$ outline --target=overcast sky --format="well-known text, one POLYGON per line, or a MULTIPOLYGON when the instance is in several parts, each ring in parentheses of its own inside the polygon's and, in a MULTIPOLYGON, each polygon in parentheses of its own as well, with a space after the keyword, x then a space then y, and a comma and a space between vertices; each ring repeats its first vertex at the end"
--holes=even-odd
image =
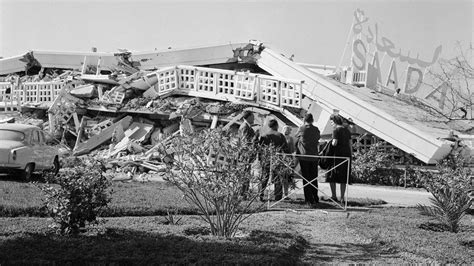
POLYGON ((404 52, 410 51, 411 55, 419 54, 420 58, 431 58, 436 47, 443 44, 443 56, 447 57, 453 54, 455 42, 460 41, 467 46, 473 39, 473 1, 466 0, 392 1, 373 0, 357 1, 200 1, 103 1, 34 1, 0 0, 0 56, 7 57, 21 54, 29 50, 88 51, 97 46, 98 51, 115 52, 119 47, 134 51, 161 50, 169 47, 178 48, 227 43, 245 42, 251 39, 257 39, 289 56, 295 54, 294 61, 321 64, 337 65, 344 49, 353 18, 354 11, 358 8, 364 11, 368 20, 367 25, 374 26, 377 22, 379 34, 389 39, 404 52))

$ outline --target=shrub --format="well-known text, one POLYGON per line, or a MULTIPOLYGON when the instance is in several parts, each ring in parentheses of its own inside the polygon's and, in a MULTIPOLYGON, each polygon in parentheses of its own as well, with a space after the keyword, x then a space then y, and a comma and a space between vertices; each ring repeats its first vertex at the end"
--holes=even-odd
POLYGON ((392 186, 417 187, 423 187, 425 180, 430 178, 430 174, 428 170, 407 165, 403 168, 395 168, 395 163, 393 159, 397 155, 397 151, 394 148, 388 151, 382 150, 380 146, 384 144, 378 141, 367 150, 359 150, 354 153, 352 164, 353 182, 360 183, 383 185, 392 186))
POLYGON ((58 176, 48 175, 46 178, 46 184, 40 187, 46 196, 44 203, 49 215, 54 221, 53 227, 57 229, 60 234, 70 234, 75 235, 79 233, 80 229, 85 227, 86 223, 98 223, 97 218, 101 212, 111 200, 110 194, 107 190, 111 183, 104 176, 104 168, 101 162, 97 161, 90 161, 87 159, 75 159, 76 164, 72 167, 62 169, 58 176))
POLYGON ((367 150, 359 150, 354 154, 354 158, 352 162, 352 172, 354 180, 353 181, 357 183, 384 184, 392 183, 391 179, 390 181, 391 176, 396 176, 394 169, 392 169, 393 164, 391 158, 391 153, 384 152, 380 151, 380 146, 383 144, 379 142, 373 145, 367 150))
POLYGON ((220 129, 215 130, 205 130, 191 135, 174 138, 172 144, 174 151, 174 165, 169 167, 166 179, 183 192, 185 201, 198 207, 200 217, 210 225, 211 234, 219 236, 230 237, 234 236, 240 224, 257 210, 261 208, 264 204, 253 204, 259 196, 259 189, 249 189, 246 193, 242 193, 247 183, 260 185, 261 177, 251 174, 250 165, 260 151, 262 161, 268 161, 271 148, 263 148, 245 143, 231 134, 220 129))
POLYGON ((448 157, 437 165, 438 172, 434 173, 424 181, 424 187, 432 194, 433 198, 429 198, 433 206, 417 205, 420 212, 430 216, 447 227, 452 232, 458 232, 460 221, 472 204, 472 200, 469 195, 473 188, 471 177, 473 172, 469 167, 465 167, 465 161, 459 154, 455 154, 448 157))

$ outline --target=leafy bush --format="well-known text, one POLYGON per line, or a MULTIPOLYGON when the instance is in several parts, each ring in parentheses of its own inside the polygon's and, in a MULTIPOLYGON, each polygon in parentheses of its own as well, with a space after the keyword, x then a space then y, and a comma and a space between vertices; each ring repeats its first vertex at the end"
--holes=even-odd
POLYGON ((212 235, 228 237, 234 236, 240 223, 264 205, 253 206, 261 191, 257 189, 249 189, 243 194, 243 188, 247 183, 254 184, 260 184, 261 176, 251 175, 251 163, 259 153, 263 164, 268 162, 272 149, 260 147, 245 143, 231 134, 220 129, 214 130, 204 130, 194 134, 173 139, 172 144, 174 151, 174 165, 169 167, 166 179, 182 191, 187 202, 198 207, 201 218, 209 224, 212 235))
POLYGON ((110 181, 107 180, 103 174, 105 169, 100 161, 90 161, 86 159, 75 159, 76 164, 72 167, 63 169, 58 176, 49 175, 46 179, 46 184, 40 187, 46 196, 44 203, 49 215, 52 217, 55 223, 53 227, 57 228, 60 234, 70 234, 75 235, 79 233, 80 229, 85 227, 86 223, 97 223, 97 217, 110 201, 110 195, 107 189, 110 185, 110 181))
POLYGON ((465 161, 458 153, 448 157, 437 165, 438 172, 432 173, 429 179, 425 179, 424 186, 434 197, 430 199, 433 206, 417 205, 420 212, 430 216, 447 227, 452 232, 458 232, 460 221, 472 204, 470 193, 473 189, 472 178, 472 171, 469 167, 465 167, 465 161))
POLYGON ((360 183, 378 184, 397 183, 392 180, 398 173, 394 173, 393 164, 391 158, 391 153, 384 152, 380 151, 380 146, 383 144, 379 142, 373 145, 367 150, 358 150, 354 155, 354 159, 352 162, 352 166, 353 182, 360 183))
POLYGON ((354 153, 352 164, 352 181, 356 183, 374 184, 392 186, 417 187, 422 187, 426 180, 431 176, 429 171, 407 165, 403 168, 395 168, 395 164, 393 158, 397 153, 395 149, 392 149, 388 151, 381 149, 383 143, 379 142, 374 144, 367 150, 359 150, 354 153))

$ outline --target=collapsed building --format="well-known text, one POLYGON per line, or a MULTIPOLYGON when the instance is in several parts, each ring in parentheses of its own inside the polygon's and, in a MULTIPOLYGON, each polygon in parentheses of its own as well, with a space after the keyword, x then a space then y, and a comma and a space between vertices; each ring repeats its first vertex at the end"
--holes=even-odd
POLYGON ((445 120, 407 98, 369 89, 358 83, 357 73, 342 82, 333 78, 334 69, 323 66, 299 64, 257 41, 244 43, 184 49, 134 53, 124 50, 114 53, 88 52, 84 53, 32 51, 20 56, 0 59, 0 108, 5 112, 30 112, 43 113, 42 129, 67 142, 74 155, 94 154, 112 161, 120 161, 122 165, 132 165, 154 171, 162 170, 160 163, 170 158, 165 143, 175 135, 205 128, 221 126, 235 131, 241 119, 242 110, 249 109, 260 115, 261 126, 270 115, 277 119, 281 125, 288 125, 295 128, 303 124, 302 119, 307 112, 312 113, 323 136, 330 136, 332 130, 329 121, 330 115, 336 112, 351 122, 354 139, 361 147, 383 140, 387 148, 395 148, 399 151, 398 164, 434 164, 458 148, 459 139, 452 136, 464 136, 463 146, 466 156, 473 156, 472 124, 461 121, 454 123, 445 120))

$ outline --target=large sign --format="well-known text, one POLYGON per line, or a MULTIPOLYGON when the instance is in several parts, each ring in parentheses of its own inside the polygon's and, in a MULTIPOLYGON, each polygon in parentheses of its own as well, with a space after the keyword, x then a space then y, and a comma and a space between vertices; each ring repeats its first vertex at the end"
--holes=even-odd
MULTIPOLYGON (((355 36, 352 47, 352 56, 351 61, 352 69, 356 72, 367 71, 366 86, 369 88, 376 89, 381 85, 394 91, 406 94, 413 95, 419 91, 428 68, 435 64, 438 60, 442 50, 442 45, 438 46, 433 52, 431 59, 425 60, 419 58, 419 52, 416 57, 410 56, 410 50, 404 55, 401 50, 401 48, 397 48, 391 40, 379 34, 378 24, 376 22, 374 29, 369 25, 364 26, 369 20, 361 9, 357 9, 354 13, 354 23, 352 27, 353 36, 355 36), (379 58, 379 54, 383 54, 383 59, 387 55, 392 61, 383 83, 381 65, 379 58), (408 63, 404 73, 405 79, 402 83, 399 79, 397 65, 403 63, 408 63), (368 53, 371 46, 375 47, 373 54, 368 53), (370 61, 369 55, 372 57, 370 61)), ((426 95, 424 99, 433 99, 437 101, 442 110, 444 107, 444 100, 446 96, 446 90, 443 84, 426 95)))

